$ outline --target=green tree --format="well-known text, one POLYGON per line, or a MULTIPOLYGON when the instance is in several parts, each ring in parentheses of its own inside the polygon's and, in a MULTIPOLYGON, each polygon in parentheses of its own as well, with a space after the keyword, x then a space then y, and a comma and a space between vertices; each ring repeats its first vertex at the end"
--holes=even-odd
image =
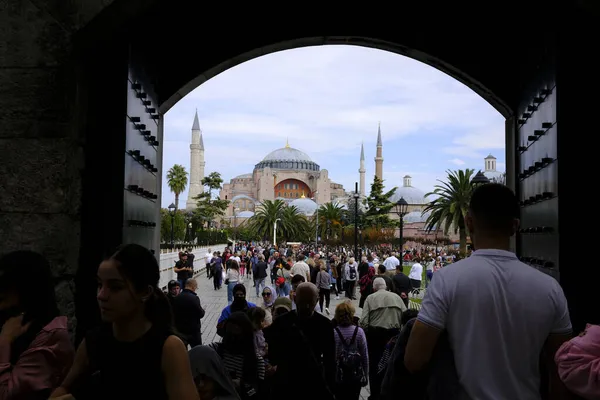
MULTIPOLYGON (((180 242, 185 239, 186 231, 186 218, 184 212, 177 210, 174 214, 173 226, 174 238, 175 242, 180 242)), ((169 210, 161 207, 161 242, 171 244, 171 215, 169 210)))
POLYGON ((282 240, 289 241, 304 241, 308 237, 310 229, 308 220, 300 213, 296 207, 286 205, 284 201, 278 199, 273 201, 269 200, 263 201, 254 214, 245 224, 253 231, 255 236, 264 240, 273 241, 273 229, 276 220, 277 222, 277 244, 282 240))
POLYGON ((219 172, 211 172, 208 176, 204 177, 201 182, 203 186, 207 187, 208 189, 209 196, 212 197, 212 191, 215 190, 219 190, 222 188, 223 180, 219 172))
POLYGON ((175 199, 174 203, 177 210, 178 208, 179 200, 179 196, 185 189, 187 185, 188 181, 187 175, 188 174, 183 166, 178 164, 175 164, 168 170, 167 175, 167 182, 170 189, 175 195, 175 199))
POLYGON ((318 211, 319 223, 319 235, 327 240, 339 237, 342 225, 344 209, 338 204, 330 202, 320 206, 318 211))
POLYGON ((427 212, 431 212, 425 223, 425 229, 429 231, 436 230, 442 228, 445 236, 447 235, 450 229, 459 234, 460 250, 462 256, 466 255, 466 245, 468 232, 464 219, 467 213, 471 195, 475 185, 471 182, 474 175, 474 169, 465 169, 467 170, 447 171, 447 182, 438 180, 439 184, 434 187, 434 191, 426 194, 426 198, 431 195, 438 196, 423 210, 423 214, 427 212))
POLYGON ((202 184, 209 189, 194 198, 197 200, 197 206, 194 212, 194 225, 204 227, 204 223, 210 228, 210 222, 224 215, 230 201, 217 198, 213 199, 212 194, 213 190, 221 189, 221 187, 223 180, 218 172, 211 172, 210 174, 202 179, 202 184))
POLYGON ((397 222, 390 218, 389 214, 394 206, 394 203, 389 199, 394 195, 397 188, 395 187, 384 193, 384 189, 383 180, 375 176, 372 184, 370 193, 366 201, 368 207, 364 217, 365 225, 380 228, 392 227, 397 226, 397 222))

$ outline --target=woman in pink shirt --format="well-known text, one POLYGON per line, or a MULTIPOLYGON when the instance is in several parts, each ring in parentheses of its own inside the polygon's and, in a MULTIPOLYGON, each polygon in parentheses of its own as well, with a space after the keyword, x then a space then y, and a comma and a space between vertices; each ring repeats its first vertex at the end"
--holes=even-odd
POLYGON ((555 356, 555 360, 560 378, 568 389, 574 393, 588 400, 596 399, 600 399, 600 326, 588 324, 585 330, 578 336, 565 343, 560 347, 555 356))
POLYGON ((58 387, 70 369, 74 356, 74 349, 68 334, 66 317, 60 316, 56 303, 53 278, 48 262, 42 255, 29 251, 18 251, 7 254, 0 259, 0 400, 35 399, 47 399, 52 391, 58 387))

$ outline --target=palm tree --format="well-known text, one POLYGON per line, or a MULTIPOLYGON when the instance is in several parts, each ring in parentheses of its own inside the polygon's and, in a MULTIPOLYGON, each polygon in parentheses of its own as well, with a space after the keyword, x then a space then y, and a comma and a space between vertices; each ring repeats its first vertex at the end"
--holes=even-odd
POLYGON ((308 230, 308 220, 300 213, 296 207, 290 207, 282 200, 264 200, 256 210, 255 213, 246 223, 248 227, 256 236, 266 240, 272 240, 273 229, 275 221, 279 219, 277 227, 278 236, 277 241, 282 237, 286 241, 302 239, 308 230))
POLYGON ((331 237, 337 237, 342 225, 343 215, 344 210, 340 204, 330 202, 320 206, 318 212, 319 222, 319 235, 328 239, 331 237))
POLYGON ((178 210, 179 195, 184 191, 186 187, 188 182, 187 173, 185 169, 182 165, 175 164, 168 170, 167 175, 167 179, 168 185, 170 189, 175 195, 175 202, 173 202, 178 210))
POLYGON ((286 242, 291 241, 303 241, 307 235, 316 231, 310 230, 308 221, 306 217, 300 213, 298 209, 294 206, 288 206, 283 208, 281 215, 278 230, 286 242))
POLYGON ((264 240, 272 239, 273 227, 276 220, 281 217, 283 209, 286 205, 284 201, 280 200, 264 200, 255 211, 255 214, 247 221, 248 227, 256 233, 256 235, 260 237, 264 240))
POLYGON ((441 225, 445 236, 450 229, 459 234, 460 247, 460 251, 462 255, 466 254, 466 245, 468 232, 464 219, 467 213, 470 199, 474 186, 472 182, 472 177, 474 173, 474 169, 465 169, 467 170, 447 171, 448 176, 446 182, 438 180, 439 184, 434 187, 434 191, 426 194, 426 197, 432 195, 438 196, 435 200, 431 201, 427 207, 423 210, 423 214, 431 212, 425 223, 425 228, 427 231, 438 230, 441 225))

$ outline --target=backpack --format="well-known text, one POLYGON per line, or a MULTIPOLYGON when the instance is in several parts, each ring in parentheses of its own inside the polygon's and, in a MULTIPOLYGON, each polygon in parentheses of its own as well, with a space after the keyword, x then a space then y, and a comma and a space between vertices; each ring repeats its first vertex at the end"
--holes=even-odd
POLYGON ((337 383, 354 385, 359 384, 364 387, 367 383, 367 378, 362 365, 362 357, 355 343, 359 327, 357 325, 349 343, 347 344, 340 330, 336 326, 335 328, 343 347, 337 359, 336 378, 337 383))
POLYGON ((356 268, 353 263, 352 265, 349 266, 349 276, 350 280, 355 280, 356 278, 356 268))

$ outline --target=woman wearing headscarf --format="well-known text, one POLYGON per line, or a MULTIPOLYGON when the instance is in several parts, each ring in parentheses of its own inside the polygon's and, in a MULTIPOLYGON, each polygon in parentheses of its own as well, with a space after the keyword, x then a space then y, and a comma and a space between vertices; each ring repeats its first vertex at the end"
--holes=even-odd
POLYGON ((271 325, 272 321, 272 316, 274 303, 277 298, 277 293, 273 286, 265 286, 261 293, 262 299, 262 303, 259 305, 266 311, 265 322, 265 327, 271 325))
POLYGON ((223 365, 220 357, 215 350, 208 346, 196 346, 189 351, 189 356, 192 373, 197 390, 202 400, 240 400, 233 383, 223 365))
POLYGON ((225 323, 231 314, 238 311, 245 312, 250 308, 257 306, 253 303, 246 301, 246 287, 242 284, 236 284, 233 289, 234 298, 232 303, 224 308, 221 314, 217 323, 217 334, 223 337, 225 323))

